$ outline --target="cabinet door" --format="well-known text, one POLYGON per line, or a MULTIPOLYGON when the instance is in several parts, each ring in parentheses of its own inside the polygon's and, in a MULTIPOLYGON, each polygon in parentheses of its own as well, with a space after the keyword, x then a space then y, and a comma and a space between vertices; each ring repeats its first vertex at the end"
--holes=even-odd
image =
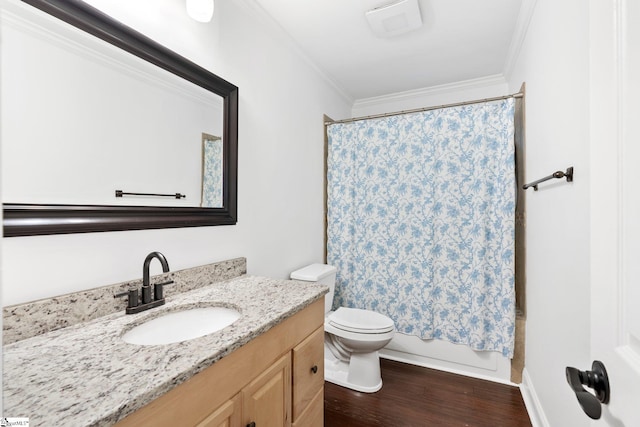
POLYGON ((226 402, 202 421, 196 425, 198 427, 234 427, 240 425, 241 419, 241 395, 238 394, 226 402))
POLYGON ((242 390, 243 416, 245 426, 255 422, 256 427, 291 427, 291 356, 288 352, 258 377, 242 390))
POLYGON ((298 418, 323 386, 324 384, 324 328, 319 328, 293 349, 293 421, 297 422, 298 418))
POLYGON ((293 427, 324 427, 324 389, 321 387, 308 405, 307 405, 305 409, 295 420, 293 427))

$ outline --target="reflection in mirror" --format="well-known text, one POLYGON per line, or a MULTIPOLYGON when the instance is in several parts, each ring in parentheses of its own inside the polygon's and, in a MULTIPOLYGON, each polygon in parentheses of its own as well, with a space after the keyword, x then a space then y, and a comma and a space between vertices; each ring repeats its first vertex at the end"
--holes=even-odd
MULTIPOLYGON (((223 98, 90 35, 66 26, 15 19, 3 30, 3 101, 7 107, 3 119, 2 193, 4 200, 18 203, 59 204, 201 206, 199 195, 202 185, 200 136, 202 132, 222 134, 223 98), (180 193, 187 196, 182 199, 138 196, 114 197, 114 189, 135 193, 180 193)), ((222 207, 222 176, 211 191, 219 196, 216 202, 202 207, 222 207)))
POLYGON ((221 137, 210 135, 203 133, 202 136, 202 201, 201 206, 209 208, 222 206, 222 191, 223 149, 221 137))
POLYGON ((131 29, 81 1, 55 0, 4 1, 0 15, 3 46, 0 63, 2 76, 2 186, 5 237, 47 234, 235 224, 237 215, 237 136, 238 92, 237 87, 131 29), (203 152, 216 150, 220 154, 209 173, 204 170, 203 152), (115 198, 115 189, 125 193, 184 194, 185 198, 127 195, 115 198), (203 147, 202 134, 220 135, 216 147, 203 147), (204 201, 205 190, 212 195, 204 201))

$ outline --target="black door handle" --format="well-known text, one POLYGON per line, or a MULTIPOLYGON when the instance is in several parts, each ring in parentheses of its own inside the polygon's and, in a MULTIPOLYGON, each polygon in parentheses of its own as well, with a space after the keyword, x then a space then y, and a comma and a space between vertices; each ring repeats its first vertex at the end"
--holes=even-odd
POLYGON ((594 360, 591 371, 581 371, 572 367, 566 367, 566 377, 568 382, 575 394, 584 412, 592 419, 599 419, 601 415, 601 403, 605 404, 609 402, 610 392, 610 386, 606 370, 602 362, 594 360), (583 384, 595 391, 595 396, 583 388, 583 384))

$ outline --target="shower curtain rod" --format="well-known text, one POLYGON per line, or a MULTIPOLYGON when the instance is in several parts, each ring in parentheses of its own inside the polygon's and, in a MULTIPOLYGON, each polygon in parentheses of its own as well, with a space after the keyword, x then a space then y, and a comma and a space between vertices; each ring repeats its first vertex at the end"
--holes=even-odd
POLYGON ((511 98, 520 98, 524 97, 524 92, 517 92, 517 93, 502 96, 462 102, 447 104, 436 106, 407 110, 396 112, 365 116, 347 119, 331 121, 327 121, 323 124, 328 125, 346 123, 370 119, 380 118, 398 115, 422 112, 444 108, 454 107, 467 105, 488 102, 508 99, 511 98))

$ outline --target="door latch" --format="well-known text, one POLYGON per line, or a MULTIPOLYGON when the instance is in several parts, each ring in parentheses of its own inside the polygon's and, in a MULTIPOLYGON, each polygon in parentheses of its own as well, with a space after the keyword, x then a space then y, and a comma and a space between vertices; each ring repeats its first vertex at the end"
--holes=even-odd
POLYGON ((608 404, 610 395, 610 388, 608 376, 605 368, 602 362, 596 360, 592 364, 592 371, 581 371, 572 367, 566 367, 566 375, 567 381, 576 395, 577 399, 583 410, 591 419, 599 419, 602 411, 601 404, 608 404), (584 389, 583 385, 594 390, 595 395, 584 389))

